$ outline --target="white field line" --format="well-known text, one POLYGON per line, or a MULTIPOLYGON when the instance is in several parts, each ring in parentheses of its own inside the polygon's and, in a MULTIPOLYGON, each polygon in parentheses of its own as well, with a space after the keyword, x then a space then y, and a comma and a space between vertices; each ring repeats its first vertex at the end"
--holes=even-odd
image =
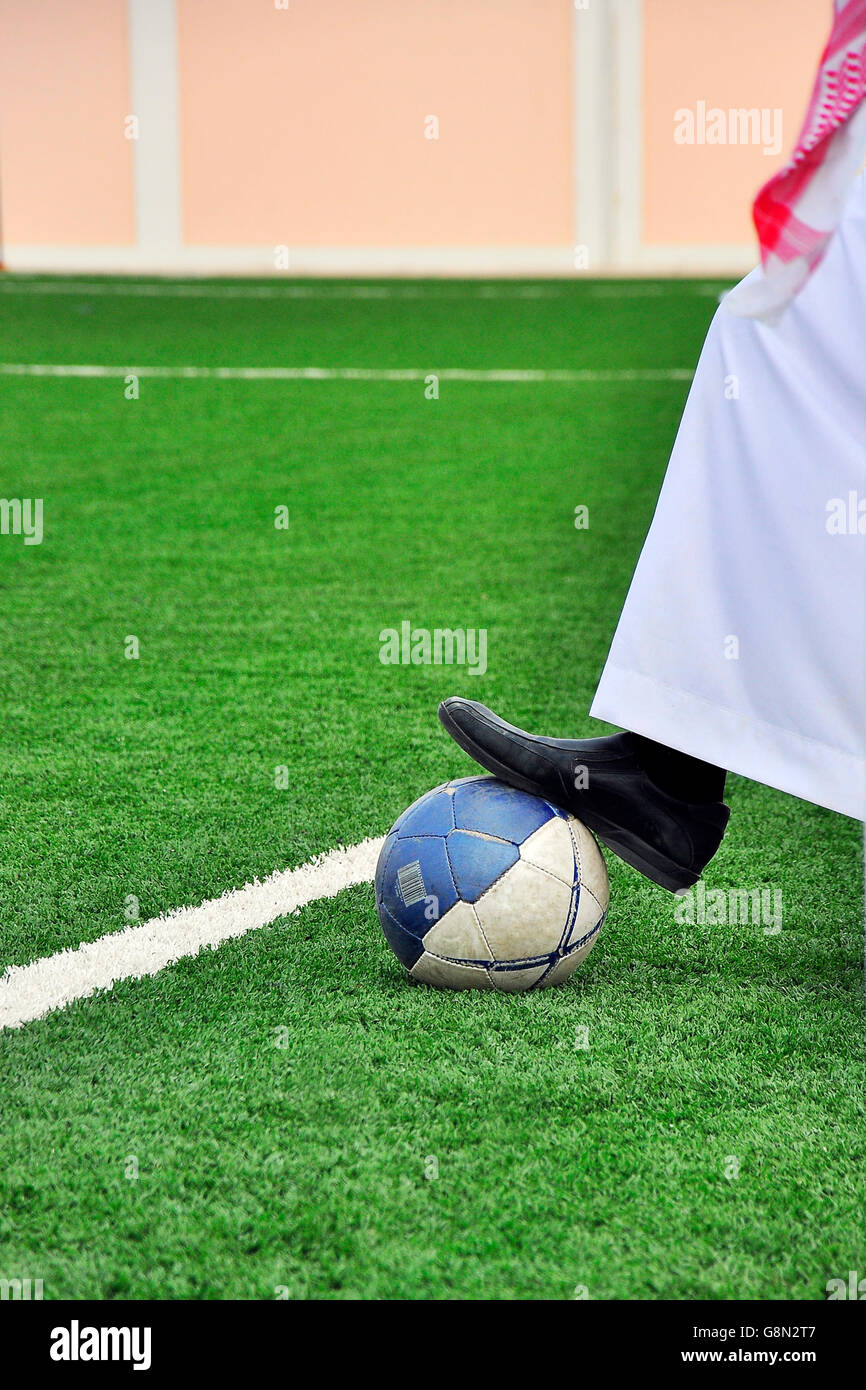
POLYGON ((453 299, 540 299, 559 296, 559 289, 539 286, 513 287, 480 287, 430 290, 412 286, 233 285, 205 285, 168 282, 139 284, 132 283, 64 281, 48 282, 0 281, 0 293, 76 295, 80 297, 109 296, 156 298, 255 299, 291 300, 296 299, 424 300, 453 299))
MULTIPOLYGON (((529 300, 559 298, 573 285, 582 284, 588 297, 604 299, 658 298, 667 292, 667 286, 651 283, 607 281, 586 283, 576 279, 553 283, 522 285, 480 285, 469 282, 455 286, 388 284, 365 285, 275 284, 204 284, 173 281, 142 283, 119 280, 88 281, 65 278, 58 280, 29 279, 18 275, 0 279, 0 294, 144 297, 149 298, 254 299, 292 300, 296 299, 421 300, 529 300)), ((685 283, 686 291, 699 295, 719 296, 729 280, 722 280, 717 284, 706 282, 685 283)))
POLYGON ((0 1028, 16 1028, 121 981, 153 975, 172 963, 263 926, 318 899, 333 897, 346 887, 372 880, 383 839, 368 838, 356 846, 334 849, 293 870, 282 871, 195 907, 182 908, 163 916, 37 960, 24 966, 9 966, 0 979, 0 1028))
POLYGON ((54 364, 0 363, 0 376, 87 378, 123 378, 130 374, 142 378, 286 381, 332 380, 397 382, 402 381, 425 381, 431 374, 444 381, 537 383, 665 382, 691 380, 694 371, 689 368, 597 369, 441 368, 287 367, 126 366, 87 364, 54 364))

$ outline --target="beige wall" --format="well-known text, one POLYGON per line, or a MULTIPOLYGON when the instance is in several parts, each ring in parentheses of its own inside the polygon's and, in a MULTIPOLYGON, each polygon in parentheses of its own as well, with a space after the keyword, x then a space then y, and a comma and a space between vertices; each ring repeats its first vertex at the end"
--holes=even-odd
POLYGON ((44 243, 71 245, 132 244, 135 236, 132 150, 123 136, 123 118, 130 108, 126 9, 121 0, 0 0, 0 195, 4 240, 24 245, 44 243))
POLYGON ((184 232, 191 243, 358 246, 562 245, 571 236, 570 10, 559 0, 456 0, 429 4, 419 0, 293 0, 289 13, 232 0, 179 0, 184 232), (432 114, 439 120, 439 140, 425 139, 425 118, 432 114))
POLYGON ((754 193, 784 157, 755 145, 676 144, 674 112, 679 108, 758 108, 781 113, 784 153, 793 143, 830 18, 831 0, 589 0, 453 0, 288 0, 287 10, 262 0, 0 0, 0 195, 7 261, 11 268, 274 271, 274 247, 288 245, 291 271, 571 273, 577 246, 586 246, 590 271, 721 271, 744 269, 755 256, 748 206, 754 193), (145 111, 138 141, 124 138, 124 119, 145 111), (428 116, 439 118, 439 139, 424 138, 428 116))
POLYGON ((790 153, 806 109, 817 60, 828 35, 831 6, 819 0, 728 0, 718 4, 701 0, 644 0, 644 50, 643 155, 644 165, 643 239, 648 243, 734 243, 748 240, 751 234, 750 197, 790 153), (704 101, 707 108, 777 110, 782 112, 783 154, 765 154, 763 146, 676 144, 671 137, 674 110, 688 108, 697 111, 697 102, 704 101))

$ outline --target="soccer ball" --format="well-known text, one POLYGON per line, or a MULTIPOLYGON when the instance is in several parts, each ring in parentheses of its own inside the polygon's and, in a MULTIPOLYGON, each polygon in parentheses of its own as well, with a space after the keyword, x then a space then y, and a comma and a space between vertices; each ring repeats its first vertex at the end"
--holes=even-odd
POLYGON ((415 979, 443 988, 524 991, 559 983, 571 976, 595 944, 609 903, 609 882, 605 863, 594 837, 580 821, 543 800, 484 775, 452 781, 425 794, 400 816, 385 840, 377 865, 375 884, 377 909, 384 934, 395 954, 415 979))

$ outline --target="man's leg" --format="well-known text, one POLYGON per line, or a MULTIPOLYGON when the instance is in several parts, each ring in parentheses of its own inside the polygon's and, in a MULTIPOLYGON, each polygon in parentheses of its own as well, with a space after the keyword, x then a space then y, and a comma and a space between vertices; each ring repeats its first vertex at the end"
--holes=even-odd
POLYGON ((708 332, 654 515, 589 714, 826 808, 866 819, 866 253, 866 176, 860 176, 825 260, 776 325, 737 318, 721 304, 708 332))
POLYGON ((636 748, 638 759, 651 781, 669 795, 688 803, 698 804, 723 800, 727 773, 724 769, 639 735, 632 735, 636 748))
POLYGON ((708 333, 656 509, 590 713, 634 732, 589 741, 537 738, 509 725, 474 701, 447 699, 439 716, 456 741, 493 774, 571 810, 625 860, 674 892, 694 882, 719 845, 730 813, 722 803, 726 768, 846 815, 866 817, 866 428, 866 176, 861 175, 825 260, 776 326, 736 318, 721 306, 708 333))

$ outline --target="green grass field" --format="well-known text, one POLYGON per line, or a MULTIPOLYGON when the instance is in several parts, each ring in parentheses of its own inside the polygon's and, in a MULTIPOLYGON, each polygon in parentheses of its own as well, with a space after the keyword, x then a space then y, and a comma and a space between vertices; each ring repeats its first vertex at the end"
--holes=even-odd
MULTIPOLYGON (((371 886, 363 885, 220 947, 0 1035, 0 1278, 42 1278, 46 1298, 291 1298, 570 1299, 581 1285, 592 1299, 824 1299, 827 1279, 866 1269, 861 827, 741 778, 729 779, 732 824, 706 884, 782 889, 784 927, 677 925, 673 899, 610 856, 611 910, 598 946, 569 985, 528 996, 441 994, 408 982, 378 927, 371 886)), ((586 712, 652 511, 688 386, 684 381, 442 382, 435 401, 420 382, 141 379, 139 400, 125 399, 123 378, 0 377, 3 495, 44 498, 44 543, 0 536, 2 729, 0 971, 123 928, 130 895, 144 920, 382 832, 425 789, 475 769, 436 722, 438 699, 467 692, 529 728, 568 736, 606 732, 586 712), (488 672, 381 665, 378 633, 407 619, 417 626, 487 628, 488 672), (589 505, 590 528, 574 529, 576 505, 589 505), (278 505, 289 507, 289 530, 273 527, 278 505), (277 766, 289 767, 289 790, 274 787, 277 766)), ((0 288, 3 363, 134 365, 597 368, 692 368, 714 305, 711 286, 691 284, 406 285, 372 286, 367 297, 324 282, 309 294, 128 292, 103 284, 67 292, 9 279, 0 288)))

